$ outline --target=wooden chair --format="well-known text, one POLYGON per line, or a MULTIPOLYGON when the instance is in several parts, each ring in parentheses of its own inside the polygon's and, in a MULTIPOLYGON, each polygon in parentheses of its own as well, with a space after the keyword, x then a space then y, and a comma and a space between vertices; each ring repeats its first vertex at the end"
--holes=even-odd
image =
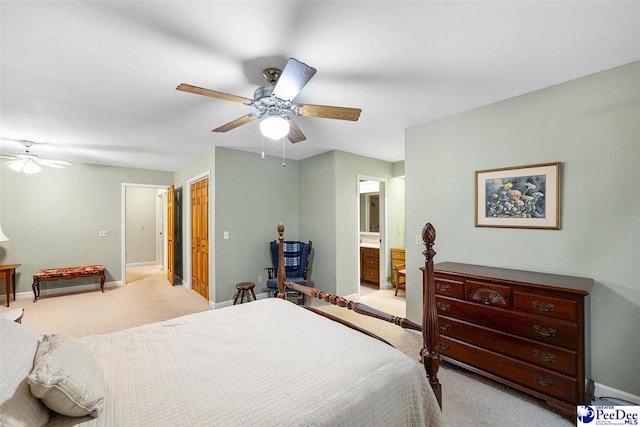
MULTIPOLYGON (((313 248, 312 242, 292 241, 283 241, 283 254, 285 277, 286 281, 294 282, 303 285, 307 286, 311 270, 310 262, 313 248)), ((270 250, 273 267, 264 268, 268 271, 267 292, 269 297, 276 297, 278 290, 278 285, 277 280, 279 268, 279 250, 280 242, 275 240, 270 243, 270 250)), ((285 292, 287 295, 296 296, 298 304, 304 305, 304 294, 290 288, 287 288, 285 292)))
POLYGON ((406 272, 405 265, 403 264, 398 264, 393 266, 393 267, 395 271, 396 280, 394 284, 395 288, 395 296, 397 296, 399 289, 401 285, 406 291, 406 272))

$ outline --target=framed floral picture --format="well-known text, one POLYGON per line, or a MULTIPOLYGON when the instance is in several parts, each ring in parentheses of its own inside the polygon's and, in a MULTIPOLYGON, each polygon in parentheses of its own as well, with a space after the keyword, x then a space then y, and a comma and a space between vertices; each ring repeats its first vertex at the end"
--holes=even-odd
POLYGON ((551 163, 477 171, 475 172, 476 190, 476 202, 475 227, 537 228, 535 229, 560 229, 560 174, 561 162, 551 163))

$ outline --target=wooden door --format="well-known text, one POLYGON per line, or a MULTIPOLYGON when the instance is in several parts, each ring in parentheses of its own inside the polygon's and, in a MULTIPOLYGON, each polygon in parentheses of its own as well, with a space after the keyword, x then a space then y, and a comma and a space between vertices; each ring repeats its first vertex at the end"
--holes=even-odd
POLYGON ((193 289, 208 300, 209 298, 209 244, 208 235, 209 187, 209 179, 207 178, 191 184, 191 233, 192 285, 193 289))
POLYGON ((175 274, 174 270, 175 266, 175 189, 173 185, 168 188, 167 199, 167 239, 168 243, 167 256, 167 279, 173 286, 175 283, 175 274))

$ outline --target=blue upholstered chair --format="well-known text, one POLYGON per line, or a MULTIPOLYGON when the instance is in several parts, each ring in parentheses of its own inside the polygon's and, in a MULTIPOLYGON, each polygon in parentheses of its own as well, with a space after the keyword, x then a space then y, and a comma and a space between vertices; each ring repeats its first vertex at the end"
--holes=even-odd
MULTIPOLYGON (((298 241, 284 241, 284 261, 286 281, 294 282, 303 285, 307 285, 311 269, 310 266, 310 260, 312 248, 312 241, 307 243, 298 241)), ((267 288, 268 296, 273 297, 277 296, 278 290, 277 280, 278 270, 279 241, 275 240, 270 243, 270 250, 273 267, 264 269, 268 272, 267 288)), ((299 305, 304 303, 304 295, 292 289, 288 288, 284 291, 288 295, 293 295, 297 296, 299 305)))

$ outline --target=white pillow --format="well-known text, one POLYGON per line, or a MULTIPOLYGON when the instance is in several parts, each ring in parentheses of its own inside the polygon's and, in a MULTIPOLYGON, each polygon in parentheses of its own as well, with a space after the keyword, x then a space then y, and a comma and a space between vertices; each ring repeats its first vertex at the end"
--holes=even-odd
POLYGON ((49 410, 37 399, 30 394, 27 378, 33 367, 33 362, 40 336, 18 323, 0 317, 0 426, 43 426, 49 421, 49 410))
POLYGON ((60 334, 44 335, 38 347, 33 369, 28 379, 32 395, 41 399, 48 408, 61 414, 74 417, 89 415, 97 417, 103 408, 106 385, 103 372, 94 355, 88 347, 73 337, 60 334))

